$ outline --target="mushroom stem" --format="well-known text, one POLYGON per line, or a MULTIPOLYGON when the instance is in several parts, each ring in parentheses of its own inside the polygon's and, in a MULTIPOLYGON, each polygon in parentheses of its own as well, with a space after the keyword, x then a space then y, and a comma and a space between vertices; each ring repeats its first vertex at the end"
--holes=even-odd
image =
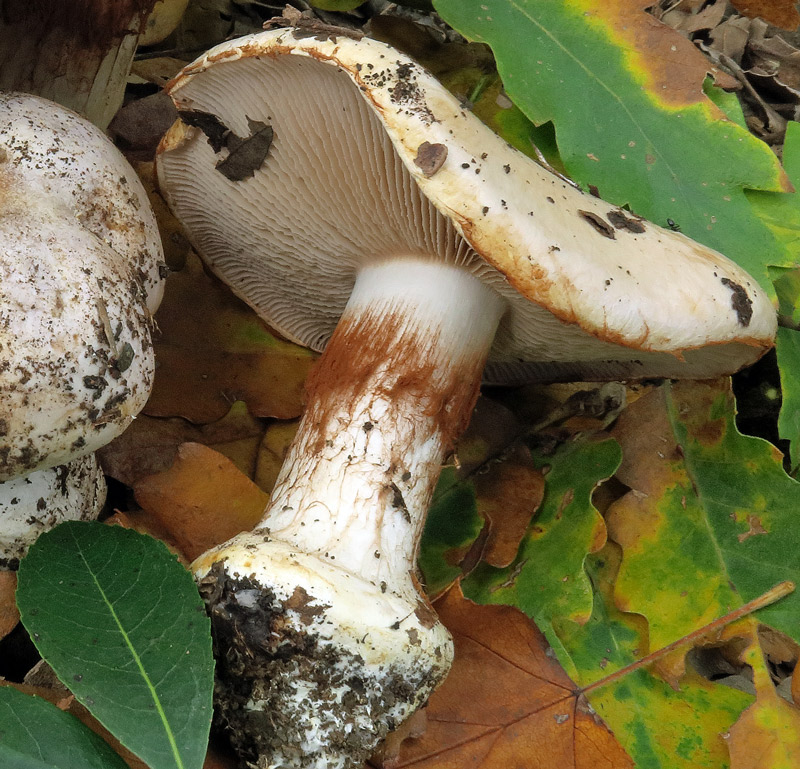
POLYGON ((461 268, 416 258, 403 258, 366 266, 359 274, 347 308, 308 384, 308 406, 260 526, 201 556, 194 565, 211 612, 220 657, 221 711, 243 756, 256 760, 260 754, 277 767, 349 767, 359 765, 380 739, 424 701, 447 673, 452 655, 451 641, 420 593, 414 576, 416 555, 426 513, 443 458, 468 420, 478 392, 481 374, 504 304, 497 294, 461 268))
POLYGON ((407 578, 444 455, 467 424, 478 393, 480 378, 502 309, 498 295, 459 268, 428 262, 402 260, 368 267, 360 273, 346 310, 308 385, 308 407, 296 441, 286 459, 260 529, 268 527, 273 536, 329 560, 375 584, 385 581, 395 591, 407 578))

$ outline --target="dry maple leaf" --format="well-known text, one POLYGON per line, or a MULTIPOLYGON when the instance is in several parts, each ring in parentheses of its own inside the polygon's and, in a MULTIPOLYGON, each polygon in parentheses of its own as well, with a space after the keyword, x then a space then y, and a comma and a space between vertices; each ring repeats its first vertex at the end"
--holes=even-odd
POLYGON ((436 602, 436 609, 454 637, 456 653, 452 671, 441 688, 431 697, 427 711, 427 731, 422 737, 406 741, 395 766, 420 769, 626 769, 634 765, 605 725, 592 713, 576 687, 550 653, 544 636, 524 614, 510 606, 479 606, 465 599, 458 585, 436 602))

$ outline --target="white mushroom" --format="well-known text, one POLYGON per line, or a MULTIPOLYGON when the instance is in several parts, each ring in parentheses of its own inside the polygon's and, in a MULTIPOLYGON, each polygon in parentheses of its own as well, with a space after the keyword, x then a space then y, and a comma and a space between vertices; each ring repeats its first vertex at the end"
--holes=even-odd
MULTIPOLYGON (((46 519, 93 517, 102 503, 97 466, 93 459, 79 460, 120 434, 145 404, 153 379, 152 316, 163 292, 163 259, 156 224, 146 194, 133 170, 98 128, 69 110, 37 97, 19 94, 0 94, 0 241, 0 483, 0 529, 16 517, 24 518, 18 489, 54 489, 54 498, 39 494, 54 511, 46 519)), ((40 518, 35 505, 28 511, 31 521, 40 518)))
POLYGON ((61 465, 41 470, 10 480, 0 482, 0 569, 16 569, 21 558, 40 534, 67 520, 91 520, 97 517, 104 503, 106 491, 105 479, 93 453, 61 465))
POLYGON ((384 734, 426 699, 446 673, 452 652, 447 633, 428 609, 414 576, 416 549, 441 462, 470 416, 487 354, 490 378, 532 373, 541 379, 717 376, 751 363, 773 344, 775 314, 764 293, 744 271, 718 253, 579 191, 510 148, 457 103, 431 76, 405 56, 378 42, 279 30, 224 43, 187 67, 168 88, 183 118, 164 139, 158 161, 161 188, 207 263, 266 319, 291 339, 325 351, 308 384, 308 407, 260 526, 204 554, 193 565, 211 612, 219 659, 220 715, 243 759, 276 767, 356 767, 384 734))
POLYGON ((0 210, 0 363, 0 481, 59 464, 97 449, 122 432, 146 402, 153 376, 152 315, 163 291, 162 254, 155 221, 143 187, 126 161, 98 129, 72 112, 35 96, 0 94, 0 176, 3 186, 3 204, 0 210))

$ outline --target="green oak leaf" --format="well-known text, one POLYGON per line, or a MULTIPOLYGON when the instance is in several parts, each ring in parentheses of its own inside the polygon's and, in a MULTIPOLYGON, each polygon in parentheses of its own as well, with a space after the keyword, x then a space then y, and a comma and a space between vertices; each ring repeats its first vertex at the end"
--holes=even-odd
MULTIPOLYGON (((753 699, 750 695, 728 687, 710 682, 691 672, 682 679, 677 690, 646 669, 639 669, 586 692, 586 696, 592 706, 608 725, 634 760, 637 769, 720 769, 728 765, 728 749, 722 737, 753 699)), ((618 547, 610 542, 602 551, 587 558, 587 569, 595 590, 595 602, 591 619, 583 625, 567 621, 558 623, 559 661, 574 671, 573 678, 584 687, 597 683, 614 672, 637 661, 646 652, 647 636, 646 624, 639 615, 622 612, 614 605, 613 592, 620 556, 618 547)))
MULTIPOLYGON (((780 376, 782 400, 778 426, 780 436, 790 442, 790 459, 792 468, 796 471, 800 463, 800 266, 792 269, 781 270, 774 280, 779 306, 779 314, 788 325, 779 329, 776 346, 780 376)), ((795 260, 800 252, 800 204, 797 193, 748 192, 748 197, 756 213, 770 229, 787 252, 795 255, 795 260)), ((800 187, 800 123, 790 122, 787 127, 783 151, 783 163, 789 178, 796 188, 800 187)))
MULTIPOLYGON (((685 382, 667 385, 632 404, 613 429, 625 456, 617 477, 633 490, 613 504, 607 515, 609 534, 623 548, 623 559, 614 594, 620 608, 643 615, 649 621, 651 649, 659 648, 756 598, 783 581, 800 582, 800 529, 798 525, 800 485, 784 473, 781 454, 767 441, 742 435, 736 428, 734 402, 727 378, 711 382, 685 382)), ((757 613, 758 619, 800 641, 800 595, 795 593, 757 613)))
POLYGON ((800 330, 779 327, 776 348, 781 381, 781 392, 782 400, 778 423, 779 435, 790 442, 790 464, 794 475, 800 466, 800 330))
POLYGON ((427 516, 418 560, 428 595, 437 596, 462 575, 461 562, 466 553, 479 536, 484 526, 484 520, 478 513, 474 487, 469 479, 459 479, 456 468, 448 467, 443 470, 427 516))
POLYGON ((543 502, 522 541, 515 562, 502 570, 481 563, 461 584, 466 597, 480 603, 504 603, 518 607, 534 620, 552 644, 557 643, 552 631, 553 622, 565 620, 584 624, 592 613, 593 593, 584 565, 587 555, 603 546, 606 539, 606 529, 602 518, 591 502, 591 495, 598 484, 612 476, 620 461, 620 449, 615 441, 608 439, 600 441, 579 440, 565 444, 551 456, 534 453, 534 463, 545 474, 545 493, 543 502))
POLYGON ((201 769, 204 760, 212 711, 213 667, 209 622, 191 576, 161 542, 127 529, 88 522, 67 522, 42 535, 21 562, 18 577, 17 600, 22 620, 40 653, 75 696, 123 745, 142 759, 152 769, 201 769))

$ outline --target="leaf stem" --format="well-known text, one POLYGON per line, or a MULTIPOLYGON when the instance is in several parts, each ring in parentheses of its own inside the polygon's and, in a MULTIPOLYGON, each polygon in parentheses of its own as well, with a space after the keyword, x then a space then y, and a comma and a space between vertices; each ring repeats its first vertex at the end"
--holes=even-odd
POLYGON ((638 669, 649 665, 678 648, 692 643, 700 638, 729 624, 747 615, 772 604, 791 593, 795 590, 795 583, 791 581, 784 581, 774 586, 763 594, 729 613, 703 626, 673 642, 589 685, 580 689, 579 692, 584 695, 596 689, 614 682, 622 678, 638 669))

